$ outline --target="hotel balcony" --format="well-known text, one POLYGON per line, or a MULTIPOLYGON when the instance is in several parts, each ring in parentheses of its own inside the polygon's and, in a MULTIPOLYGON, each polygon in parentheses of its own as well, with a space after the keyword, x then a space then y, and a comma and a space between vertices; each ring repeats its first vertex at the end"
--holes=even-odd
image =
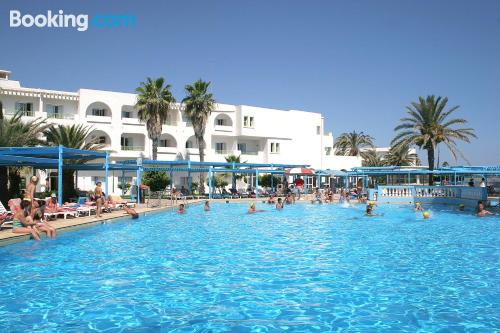
POLYGON ((64 113, 47 113, 47 119, 66 120, 74 120, 75 118, 75 114, 73 113, 66 113, 62 112, 64 113))
MULTIPOLYGON (((35 111, 29 110, 31 111, 21 111, 21 115, 24 117, 35 117, 35 111)), ((5 115, 8 116, 12 116, 16 115, 17 111, 13 110, 6 110, 5 115)))
POLYGON ((132 146, 122 145, 121 148, 124 151, 144 151, 144 146, 132 146))

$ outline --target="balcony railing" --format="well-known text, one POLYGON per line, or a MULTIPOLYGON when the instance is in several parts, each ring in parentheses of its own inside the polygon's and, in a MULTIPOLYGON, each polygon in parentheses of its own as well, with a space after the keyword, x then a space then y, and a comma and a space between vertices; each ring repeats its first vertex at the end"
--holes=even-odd
MULTIPOLYGON (((35 117, 35 112, 33 111, 22 111, 20 112, 21 116, 34 117, 35 117)), ((17 114, 18 112, 14 110, 7 110, 6 113, 6 115, 12 116, 17 114)))
POLYGON ((231 151, 224 149, 216 149, 215 152, 217 154, 223 155, 230 154, 231 152, 231 151))
POLYGON ((144 150, 144 146, 123 146, 122 144, 121 149, 124 151, 142 151, 144 150))
POLYGON ((47 113, 47 118, 52 119, 74 119, 75 116, 73 114, 59 113, 47 113))
POLYGON ((255 156, 259 154, 259 152, 257 151, 241 151, 241 155, 255 155, 255 156))

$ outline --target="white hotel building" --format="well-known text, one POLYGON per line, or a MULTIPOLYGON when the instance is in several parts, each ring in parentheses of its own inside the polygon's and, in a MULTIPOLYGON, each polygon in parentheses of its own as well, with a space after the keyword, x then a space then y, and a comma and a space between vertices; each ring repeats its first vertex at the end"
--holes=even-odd
MULTIPOLYGON (((355 157, 335 156, 333 150, 333 134, 324 132, 324 117, 319 113, 290 110, 281 110, 241 105, 218 104, 209 118, 205 136, 207 145, 205 161, 225 162, 224 157, 233 154, 241 156, 242 161, 261 163, 307 164, 316 169, 349 169, 356 166, 361 166, 361 158, 355 157)), ((134 107, 137 94, 87 89, 81 89, 76 92, 57 91, 22 87, 19 81, 10 80, 10 71, 0 70, 0 101, 3 106, 3 114, 7 116, 23 110, 25 119, 46 118, 51 123, 69 125, 77 123, 92 126, 91 136, 96 138, 105 145, 110 154, 111 160, 126 160, 151 157, 151 141, 148 137, 145 124, 139 121, 134 107)), ((198 162, 199 156, 192 126, 181 111, 177 109, 172 112, 163 127, 163 132, 158 150, 158 160, 187 159, 198 162)), ((79 172, 78 187, 85 190, 92 189, 97 179, 95 171, 92 175, 84 172, 79 172)), ((116 174, 110 181, 112 192, 120 192, 117 188, 120 175, 116 174)), ((179 174, 173 180, 176 186, 186 185, 186 176, 179 174)))

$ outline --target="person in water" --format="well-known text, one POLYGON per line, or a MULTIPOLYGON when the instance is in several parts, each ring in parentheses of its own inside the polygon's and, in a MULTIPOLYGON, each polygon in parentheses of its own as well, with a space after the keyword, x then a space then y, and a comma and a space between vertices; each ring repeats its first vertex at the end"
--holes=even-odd
POLYGON ((184 204, 180 204, 178 209, 177 212, 178 214, 182 214, 186 213, 185 206, 184 204))
POLYGON ((366 206, 366 209, 365 216, 382 216, 385 214, 377 214, 373 212, 374 208, 374 204, 370 203, 366 206))
POLYGON ((477 207, 477 216, 482 217, 493 214, 491 212, 485 209, 485 206, 483 202, 481 201, 479 201, 477 207))
POLYGON ((417 211, 422 211, 424 210, 420 202, 416 202, 415 205, 414 210, 417 211))
POLYGON ((278 198, 276 205, 276 209, 282 209, 284 208, 284 204, 283 203, 282 198, 278 198))
POLYGON ((464 204, 460 204, 459 207, 459 211, 465 211, 465 205, 464 204))
POLYGON ((206 201, 204 205, 204 211, 210 211, 210 205, 209 201, 206 201))
POLYGON ((135 219, 139 218, 139 214, 132 208, 128 207, 125 205, 124 207, 123 205, 123 210, 133 218, 131 219, 135 219))
POLYGON ((265 210, 258 210, 257 211, 256 206, 254 202, 251 202, 249 206, 248 213, 250 214, 258 212, 262 212, 265 210))

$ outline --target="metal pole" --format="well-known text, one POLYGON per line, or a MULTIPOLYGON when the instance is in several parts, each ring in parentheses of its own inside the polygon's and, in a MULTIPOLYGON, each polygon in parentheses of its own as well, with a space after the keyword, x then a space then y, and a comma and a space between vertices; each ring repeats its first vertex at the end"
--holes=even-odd
POLYGON ((136 175, 137 179, 136 177, 137 196, 137 204, 140 204, 140 199, 141 193, 140 195, 141 178, 141 169, 140 166, 137 170, 136 175))
POLYGON ((256 177, 256 198, 260 197, 259 196, 259 173, 257 168, 255 173, 256 177))
POLYGON ((212 199, 212 189, 213 181, 212 168, 209 168, 209 199, 212 199))
POLYGON ((63 164, 63 146, 59 144, 58 151, 58 203, 61 207, 63 203, 62 192, 63 180, 62 182, 63 164))
POLYGON ((121 180, 122 192, 122 197, 125 193, 125 170, 122 170, 121 180))
POLYGON ((193 194, 191 192, 191 182, 192 184, 191 175, 191 164, 189 160, 188 163, 188 189, 187 189, 189 194, 193 194))
POLYGON ((109 174, 109 152, 106 152, 105 163, 105 191, 104 196, 106 199, 109 195, 108 190, 109 178, 108 180, 109 174))

